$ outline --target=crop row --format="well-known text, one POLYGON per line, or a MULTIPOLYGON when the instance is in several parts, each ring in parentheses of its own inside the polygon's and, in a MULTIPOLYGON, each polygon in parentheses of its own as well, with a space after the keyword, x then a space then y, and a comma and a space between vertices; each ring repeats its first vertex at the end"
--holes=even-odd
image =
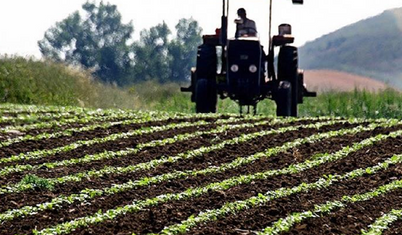
MULTIPOLYGON (((84 146, 89 146, 97 144, 105 143, 111 141, 115 141, 121 139, 125 139, 136 135, 152 133, 156 131, 160 131, 169 129, 171 128, 160 128, 157 126, 153 126, 149 127, 145 127, 137 130, 128 131, 128 132, 112 134, 102 138, 96 138, 88 140, 81 140, 65 146, 63 146, 48 150, 39 150, 33 151, 26 153, 22 153, 8 157, 0 159, 0 163, 6 163, 15 162, 23 160, 31 160, 43 158, 52 155, 70 151, 78 148, 84 146)), ((189 134, 187 138, 190 138, 204 134, 209 134, 220 133, 228 129, 252 127, 258 125, 256 124, 249 123, 240 126, 238 125, 227 125, 215 131, 207 132, 198 132, 191 134, 189 134)), ((240 120, 244 121, 248 121, 253 120, 257 121, 261 118, 246 118, 242 119, 232 118, 227 119, 221 119, 216 122, 216 124, 233 123, 237 122, 240 120)), ((279 120, 281 119, 273 119, 270 123, 274 124, 277 123, 286 123, 294 121, 296 119, 279 120)), ((268 124, 268 121, 263 121, 257 124, 259 125, 268 124)), ((173 125, 176 129, 183 126, 175 124, 177 125, 173 125)))
MULTIPOLYGON (((112 151, 108 151, 93 155, 87 155, 81 158, 68 160, 60 162, 54 162, 44 163, 38 166, 24 165, 16 165, 3 168, 0 172, 0 175, 5 176, 12 173, 39 168, 53 168, 57 166, 63 166, 96 160, 107 159, 114 157, 119 157, 135 153, 146 147, 155 147, 173 143, 185 140, 206 134, 213 134, 222 133, 230 129, 241 129, 249 127, 254 127, 268 124, 272 125, 280 123, 284 124, 295 121, 295 119, 274 119, 270 121, 264 121, 257 123, 247 123, 239 125, 228 124, 211 131, 198 131, 194 133, 189 133, 176 136, 177 137, 158 140, 154 140, 149 143, 145 143, 140 145, 135 148, 131 148, 117 152, 112 151)), ((16 161, 38 159, 51 155, 72 150, 82 146, 87 146, 130 137, 137 135, 147 134, 165 130, 191 126, 199 126, 206 125, 206 122, 201 121, 197 123, 188 123, 172 124, 162 127, 156 126, 146 127, 125 133, 115 134, 102 138, 97 138, 90 140, 76 142, 69 145, 48 150, 39 150, 0 159, 0 163, 14 162, 16 161)), ((230 118, 228 119, 222 119, 217 121, 216 124, 234 123, 240 119, 231 118, 230 118)), ((263 118, 249 117, 241 120, 245 121, 250 120, 258 120, 263 118)), ((300 119, 301 120, 310 120, 310 118, 300 119)))
MULTIPOLYGON (((77 117, 81 117, 81 115, 72 114, 68 113, 51 113, 39 114, 33 113, 35 114, 17 114, 14 116, 8 116, 3 114, 0 118, 0 124, 7 123, 16 125, 17 124, 21 125, 22 124, 33 123, 43 121, 41 122, 46 121, 64 118, 64 119, 69 118, 77 117)), ((96 115, 92 115, 90 116, 94 116, 96 115)))
MULTIPOLYGON (((239 211, 262 204, 270 200, 280 197, 289 196, 290 194, 302 192, 306 190, 321 188, 325 185, 327 186, 330 184, 324 184, 321 182, 331 182, 328 180, 345 179, 351 176, 352 178, 360 176, 364 173, 375 173, 378 169, 385 169, 391 164, 401 163, 402 157, 398 155, 373 168, 368 168, 364 170, 360 169, 355 170, 343 177, 334 175, 319 179, 316 183, 308 184, 303 183, 296 187, 289 189, 279 189, 273 192, 268 192, 266 196, 260 195, 256 197, 253 197, 245 201, 240 201, 227 204, 221 208, 202 213, 197 217, 192 217, 180 224, 172 226, 163 231, 167 233, 175 233, 179 231, 183 232, 199 223, 206 222, 218 219, 228 214, 233 214, 239 211)), ((348 146, 333 154, 317 154, 306 161, 298 164, 293 164, 286 168, 259 173, 253 175, 243 176, 231 180, 239 182, 249 183, 257 179, 267 179, 274 176, 289 174, 295 174, 329 162, 338 160, 345 157, 351 153, 363 148, 367 147, 384 140, 388 138, 395 138, 402 135, 402 131, 399 131, 388 134, 390 135, 380 135, 366 139, 358 143, 356 143, 351 147, 348 146)), ((271 234, 273 230, 267 229, 267 234, 271 234)), ((283 227, 282 224, 278 227, 283 227)))
POLYGON ((68 112, 72 112, 70 111, 77 112, 85 112, 92 111, 89 109, 77 107, 51 106, 28 105, 10 104, 1 104, 0 107, 0 112, 3 113, 22 113, 20 112, 29 113, 33 113, 54 112, 61 113, 68 112))
MULTIPOLYGON (((164 121, 177 118, 182 119, 189 119, 194 116, 179 116, 175 114, 165 115, 161 116, 161 113, 148 113, 138 119, 127 120, 121 121, 101 123, 98 123, 91 125, 78 128, 70 128, 62 131, 51 133, 44 133, 37 135, 33 136, 27 135, 14 138, 10 139, 6 141, 0 142, 0 148, 3 147, 9 146, 13 144, 21 142, 30 140, 35 141, 43 139, 57 138, 63 136, 70 136, 74 133, 81 133, 79 132, 89 131, 97 129, 106 129, 116 125, 120 125, 139 124, 143 123, 144 124, 150 122, 157 122, 164 121)), ((206 115, 199 115, 195 117, 204 117, 206 115)))
MULTIPOLYGON (((68 113, 42 114, 42 116, 35 114, 35 117, 42 121, 40 122, 31 124, 19 125, 11 125, 0 128, 0 132, 6 133, 12 131, 19 131, 21 132, 35 129, 39 129, 59 127, 63 125, 72 124, 83 124, 91 122, 117 121, 125 119, 138 119, 145 118, 151 115, 155 117, 172 116, 166 113, 144 112, 126 112, 122 111, 118 112, 114 111, 95 110, 97 111, 83 113, 73 114, 68 113), (61 119, 56 121, 55 119, 61 119)), ((15 117, 9 117, 5 116, 2 120, 7 121, 14 121, 15 117)), ((173 117, 182 117, 184 116, 175 114, 173 117)), ((32 120, 32 118, 28 120, 32 120)))
MULTIPOLYGON (((107 174, 123 174, 129 172, 133 172, 141 170, 149 170, 167 162, 171 163, 176 162, 181 159, 187 159, 196 157, 209 152, 221 149, 227 145, 235 145, 242 142, 245 142, 253 138, 260 136, 277 133, 283 133, 292 130, 296 130, 304 126, 297 126, 295 127, 286 127, 275 130, 254 133, 235 138, 209 147, 204 147, 183 153, 176 156, 164 157, 147 162, 138 164, 133 166, 121 167, 110 167, 106 166, 102 169, 97 171, 95 170, 70 176, 66 176, 53 179, 48 179, 48 182, 54 185, 74 181, 78 181, 89 177, 93 179, 98 178, 107 174)), ((1 215, 0 220, 8 218, 13 219, 15 215, 26 215, 38 212, 38 209, 52 208, 57 207, 63 203, 71 203, 75 201, 83 202, 88 199, 107 194, 122 192, 138 186, 136 182, 127 182, 129 183, 117 185, 101 190, 84 190, 78 195, 73 194, 67 197, 63 196, 53 199, 52 202, 39 205, 35 207, 28 206, 21 209, 13 210, 1 215)), ((189 172, 178 172, 171 174, 162 175, 151 179, 147 178, 140 180, 139 186, 146 186, 141 182, 153 183, 183 177, 190 175, 209 174, 220 172, 235 168, 248 163, 264 155, 261 153, 252 156, 244 161, 237 159, 231 163, 223 165, 219 167, 211 167, 204 170, 189 172)), ((373 126, 366 128, 361 127, 350 130, 345 130, 327 133, 317 138, 327 138, 333 136, 350 133, 354 133, 375 128, 375 123, 373 126)), ((13 186, 9 186, 3 190, 3 193, 20 192, 34 187, 32 184, 20 184, 13 186)), ((241 124, 239 125, 230 127, 230 125, 224 126, 212 131, 207 132, 214 133, 222 132, 230 128, 237 128, 249 126, 251 124, 241 124)), ((328 122, 307 125, 303 128, 317 128, 333 124, 340 121, 332 121, 328 122)), ((294 146, 288 146, 279 150, 274 148, 271 154, 286 150, 294 146)), ((316 138, 307 138, 310 143, 318 139, 316 138)), ((266 120, 260 123, 256 123, 256 125, 266 124, 266 120)))
POLYGON ((143 117, 143 115, 136 113, 123 113, 119 114, 115 113, 112 113, 108 115, 98 115, 88 114, 84 116, 73 116, 67 115, 60 116, 61 120, 51 120, 55 117, 49 118, 51 121, 47 120, 37 123, 21 125, 15 126, 16 125, 11 125, 0 128, 0 132, 6 133, 12 131, 18 131, 23 132, 35 129, 39 129, 52 128, 59 127, 63 125, 74 124, 85 124, 91 122, 117 121, 123 119, 139 119, 143 117))
POLYGON ((369 229, 367 230, 362 231, 362 235, 380 235, 382 234, 384 230, 388 229, 391 224, 398 220, 402 220, 402 210, 393 209, 388 213, 385 214, 376 220, 373 224, 369 225, 369 229))
POLYGON ((41 122, 58 119, 78 118, 82 118, 90 116, 112 116, 131 115, 135 115, 139 116, 143 115, 143 112, 129 112, 122 110, 105 110, 99 109, 95 110, 91 110, 79 108, 71 108, 57 107, 45 109, 40 108, 33 106, 17 106, 21 108, 18 108, 2 104, 0 107, 0 123, 16 123, 20 124, 33 123, 43 121, 41 122))
MULTIPOLYGON (((127 110, 105 109, 93 109, 76 107, 50 106, 23 105, 8 104, 0 104, 0 115, 6 116, 6 114, 19 115, 17 114, 31 115, 31 117, 38 117, 55 115, 57 117, 65 115, 73 115, 96 116, 100 115, 104 116, 111 115, 128 115, 132 114, 143 115, 149 115, 170 116, 174 115, 170 112, 157 111, 159 112, 151 111, 139 111, 127 110)), ((221 114, 187 114, 175 113, 174 116, 181 117, 200 117, 218 118, 222 116, 221 114)), ((225 116, 234 117, 238 115, 232 114, 225 114, 225 116)), ((6 117, 7 120, 13 117, 6 117)))
POLYGON ((27 114, 38 115, 39 118, 42 115, 46 116, 49 115, 83 115, 87 116, 88 115, 94 116, 103 115, 101 116, 108 115, 135 114, 136 113, 140 115, 150 113, 158 113, 164 115, 169 113, 163 112, 148 112, 127 110, 105 109, 93 109, 76 107, 62 106, 47 106, 27 105, 5 104, 0 104, 0 114, 27 114))
MULTIPOLYGON (((303 128, 319 127, 323 125, 329 125, 338 122, 346 122, 344 121, 330 121, 323 124, 321 123, 304 126, 295 126, 281 128, 277 130, 271 130, 244 135, 230 140, 227 140, 219 144, 200 148, 175 157, 165 157, 149 162, 139 164, 135 166, 121 167, 110 167, 106 166, 100 170, 94 170, 87 172, 57 178, 48 180, 53 184, 57 184, 80 180, 89 177, 94 178, 104 176, 105 174, 120 173, 120 174, 130 172, 141 170, 145 170, 167 162, 172 162, 202 154, 206 152, 220 149, 227 145, 233 145, 266 135, 278 133, 282 133, 303 128)), ((5 168, 0 171, 0 175, 4 176, 13 173, 37 169, 45 167, 50 169, 58 167, 104 159, 118 158, 137 153, 146 147, 155 147, 174 143, 206 134, 215 134, 222 133, 230 129, 239 129, 264 125, 269 123, 273 124, 278 122, 277 119, 272 121, 264 121, 252 124, 249 123, 236 125, 228 124, 209 131, 200 131, 193 133, 183 134, 170 138, 159 140, 155 140, 148 143, 140 144, 134 148, 117 151, 107 151, 93 155, 87 155, 81 158, 65 160, 60 162, 52 162, 34 166, 30 165, 17 165, 5 168)), ((3 186, 0 190, 0 194, 24 191, 33 187, 31 184, 20 183, 13 186, 3 186)), ((207 124, 201 120, 202 123, 192 123, 172 124, 167 126, 135 131, 132 133, 142 133, 165 129, 171 129, 180 126, 189 126, 191 125, 198 126, 207 124)), ((281 123, 292 122, 293 118, 286 120, 282 120, 281 123)), ((224 123, 226 121, 220 121, 224 123)))
MULTIPOLYGON (((395 180, 390 183, 379 187, 366 193, 349 196, 347 195, 343 196, 341 200, 331 201, 315 206, 313 210, 301 212, 293 213, 287 217, 279 220, 271 226, 264 229, 260 234, 277 234, 288 231, 293 226, 297 223, 299 223, 308 218, 315 218, 332 212, 332 211, 346 207, 350 203, 354 203, 372 199, 372 198, 380 196, 394 190, 401 189, 402 187, 402 180, 395 180)), ((324 178, 320 179, 322 181, 321 188, 326 187, 335 182, 338 182, 345 179, 353 179, 365 175, 374 174, 381 170, 387 169, 390 165, 399 164, 402 162, 402 155, 395 155, 374 167, 369 167, 365 169, 357 169, 344 175, 336 175, 328 176, 325 180, 324 178)), ((372 226, 373 228, 371 231, 363 234, 373 234, 375 230, 377 235, 383 228, 384 223, 389 224, 402 215, 397 216, 398 210, 394 210, 390 213, 382 217, 372 226)), ((311 184, 307 184, 303 186, 307 192, 311 184)))
MULTIPOLYGON (((39 159, 47 156, 69 151, 76 149, 83 146, 91 146, 91 145, 103 143, 120 139, 125 139, 137 135, 155 132, 156 131, 161 131, 165 129, 170 129, 168 128, 161 128, 158 126, 152 126, 150 127, 146 127, 136 130, 128 131, 128 132, 112 134, 102 138, 94 138, 90 140, 81 140, 68 145, 63 146, 56 148, 48 150, 39 150, 33 151, 26 153, 22 153, 5 158, 0 158, 0 163, 17 162, 15 161, 28 160, 39 159)), ((227 119, 218 120, 217 123, 235 122, 240 119, 231 118, 227 119)), ((177 124, 172 125, 177 129, 181 126, 177 124)), ((205 122, 202 122, 203 125, 205 122)))
MULTIPOLYGON (((127 132, 114 134, 101 138, 95 138, 90 140, 80 141, 64 146, 48 150, 39 150, 26 153, 22 153, 18 155, 14 155, 10 157, 0 159, 0 163, 6 163, 27 160, 39 159, 47 156, 69 151, 84 146, 89 146, 93 145, 121 139, 125 139, 130 137, 143 135, 157 132, 186 127, 199 126, 210 124, 204 121, 198 121, 200 122, 191 123, 187 122, 162 126, 157 126, 145 127, 127 132)), ((158 140, 154 140, 147 144, 142 144, 135 149, 140 149, 144 147, 152 147, 184 140, 196 137, 205 134, 210 134, 221 133, 227 130, 231 129, 253 127, 263 125, 279 123, 279 120, 266 121, 262 121, 258 123, 247 123, 239 125, 234 124, 241 119, 232 118, 228 119, 222 119, 215 122, 218 125, 228 123, 232 123, 211 131, 198 131, 194 133, 189 133, 176 136, 177 137, 158 140)), ((0 171, 0 175, 6 175, 12 172, 19 172, 25 169, 33 169, 33 167, 29 165, 24 166, 16 165, 17 166, 7 167, 0 171)), ((52 168, 59 164, 64 165, 69 164, 69 161, 64 161, 63 163, 45 163, 41 166, 52 168)), ((82 159, 102 159, 97 156, 85 156, 84 158, 72 160, 70 162, 80 163, 82 159)), ((106 153, 102 153, 103 156, 116 156, 114 152, 108 152, 106 153)), ((254 118, 240 120, 242 121, 259 120, 259 119, 254 118)), ((285 123, 293 121, 293 119, 289 119, 280 123, 285 123)))
MULTIPOLYGON (((25 165, 17 165, 4 168, 0 170, 0 176, 6 176, 11 173, 21 172, 31 170, 42 168, 46 168, 50 169, 62 166, 67 166, 80 163, 85 163, 98 160, 120 156, 124 156, 133 151, 136 151, 133 149, 121 150, 117 152, 111 152, 109 151, 94 155, 87 155, 81 158, 72 159, 60 161, 44 163, 39 165, 35 165, 33 166, 29 164, 25 165)), ((179 128, 197 126, 202 126, 210 123, 203 121, 197 122, 187 122, 176 124, 171 124, 164 126, 155 126, 134 131, 129 134, 136 135, 142 135, 151 133, 159 131, 164 131, 179 128)))
MULTIPOLYGON (((57 226, 48 230, 44 230, 43 232, 55 232, 59 234, 71 231, 71 230, 81 226, 86 226, 92 223, 99 223, 106 219, 112 219, 122 214, 135 212, 145 207, 154 206, 173 200, 183 200, 195 197, 198 197, 210 191, 224 190, 242 184, 247 184, 259 178, 265 178, 274 175, 271 170, 270 172, 260 173, 235 177, 221 182, 211 184, 204 187, 191 189, 191 188, 181 193, 160 195, 154 198, 147 199, 140 201, 136 201, 129 205, 109 210, 103 213, 97 213, 94 215, 81 218, 57 226)), ((137 181, 137 186, 145 185, 156 182, 158 177, 153 178, 145 178, 141 181, 137 181)), ((305 169, 292 166, 285 170, 280 170, 276 172, 293 173, 298 170, 296 169, 303 170, 305 169)), ((182 172, 175 172, 164 176, 168 179, 164 180, 169 180, 182 174, 187 174, 182 172)), ((323 179, 314 184, 310 184, 316 187, 322 187, 328 180, 322 183, 323 179)), ((299 191, 292 190, 291 192, 302 192, 299 190, 304 190, 307 184, 302 184, 298 189, 299 191)), ((208 214, 207 218, 218 218, 217 214, 208 214)), ((362 172, 357 170, 349 174, 357 178, 356 172, 362 172)), ((332 155, 334 159, 339 158, 339 152, 332 155)), ((233 209, 228 211, 226 207, 225 209, 226 213, 234 213, 233 209)), ((390 137, 401 134, 401 132, 388 135, 390 137)), ((375 172, 368 168, 363 171, 366 172, 375 172)), ((185 228, 183 224, 177 226, 182 229, 185 228)), ((379 141, 383 138, 381 134, 377 139, 379 141)), ((108 193, 113 192, 119 188, 116 187, 108 193)), ((192 220, 199 217, 190 217, 191 222, 192 220)), ((314 159, 317 161, 326 162, 324 160, 314 159)), ((250 199, 251 201, 256 200, 260 197, 250 199)), ((309 161, 307 161, 303 164, 309 165, 309 161)), ((206 212, 201 215, 205 215, 211 212, 206 212)), ((335 180, 337 177, 329 177, 335 180)), ((279 191, 272 194, 277 195, 279 191)), ((328 158, 327 154, 324 158, 324 159, 328 158)), ((347 151, 344 148, 342 152, 347 151)), ((229 208, 238 208, 232 206, 229 208)), ((391 161, 395 161, 394 157, 391 161)), ((159 177, 159 179, 163 179, 163 177, 159 177)), ((94 191, 91 192, 95 195, 94 191)), ((380 165, 385 166, 386 164, 380 165)))
MULTIPOLYGON (((244 118, 215 115, 192 115, 157 113, 129 112, 122 111, 116 116, 113 111, 90 110, 69 108, 60 111, 67 115, 57 120, 45 122, 47 116, 57 115, 60 110, 50 108, 46 109, 26 107, 5 106, 0 106, 0 112, 17 123, 26 125, 0 126, 0 131, 16 130, 24 132, 57 128, 66 130, 53 132, 54 136, 28 135, 1 142, 0 146, 4 151, 0 160, 0 174, 3 183, 11 182, 0 189, 2 207, 0 213, 0 232, 12 231, 37 234, 98 233, 103 226, 109 233, 127 222, 131 225, 125 227, 124 233, 151 232, 163 234, 191 233, 199 229, 220 229, 216 225, 240 219, 246 215, 255 216, 273 205, 287 210, 264 221, 259 218, 260 225, 251 232, 258 234, 277 234, 289 231, 297 231, 302 223, 314 227, 316 220, 328 221, 333 214, 340 218, 345 209, 356 213, 360 205, 383 200, 384 194, 390 197, 402 189, 402 181, 399 177, 387 177, 382 183, 383 176, 393 176, 399 171, 402 161, 400 142, 402 138, 401 120, 351 120, 320 118, 286 119, 248 116, 244 118), (18 120, 22 115, 31 115, 36 121, 18 120), (142 225, 140 221, 148 220, 154 225, 142 225), (296 202, 298 198, 306 200, 299 206, 296 202), (356 159, 371 159, 361 164, 356 159), (30 223, 23 229, 17 229, 25 223, 30 223), (70 128, 83 124, 90 125, 78 128, 70 128), (29 139, 29 146, 20 148, 29 139), (45 145, 49 139, 49 150, 45 145), (42 188, 42 184, 52 187, 42 188), (85 137, 79 138, 81 132, 85 137)), ((382 213, 371 214, 376 219, 357 228, 363 234, 381 234, 402 218, 400 205, 389 202, 382 213)), ((3 121, 8 124, 13 121, 3 121)))
MULTIPOLYGON (((390 165, 402 163, 402 155, 396 155, 391 158, 373 167, 369 167, 364 169, 357 169, 342 175, 331 175, 325 176, 312 183, 303 183, 297 186, 290 188, 281 188, 273 191, 269 191, 264 194, 259 194, 246 200, 227 203, 220 208, 199 213, 198 216, 188 218, 186 221, 168 227, 161 231, 161 234, 176 234, 185 232, 199 224, 209 222, 223 217, 228 214, 232 215, 241 211, 256 207, 261 206, 270 201, 302 192, 308 192, 312 190, 320 190, 330 186, 334 183, 338 183, 343 180, 356 178, 367 174, 374 174, 382 170, 387 169, 390 165)), ((316 205, 314 210, 310 211, 294 213, 286 218, 281 219, 272 226, 266 228, 258 234, 279 234, 288 231, 291 226, 307 218, 317 217, 320 214, 328 213, 337 208, 345 207, 347 203, 367 200, 396 189, 402 188, 402 180, 396 180, 389 184, 382 186, 371 192, 364 194, 359 194, 351 196, 344 196, 341 201, 334 201, 319 205, 316 205)), ((252 178, 246 182, 250 182, 256 178, 252 178)))
MULTIPOLYGON (((131 186, 130 184, 122 185, 118 185, 110 189, 109 192, 117 192, 115 191, 120 189, 119 188, 126 190, 136 185, 136 186, 143 185, 149 183, 156 183, 155 180, 157 181, 165 178, 166 176, 165 180, 169 180, 174 179, 171 177, 179 177, 184 176, 190 174, 189 172, 179 173, 181 172, 178 172, 174 173, 162 176, 156 177, 152 179, 148 179, 148 178, 143 179, 136 184, 131 182, 131 186)), ((81 194, 82 198, 92 197, 98 194, 99 192, 100 191, 92 190, 88 190, 86 196, 82 195, 81 194)), ((193 172, 193 174, 203 174, 208 173, 208 170, 202 170, 197 172, 193 172)), ((213 167, 209 169, 211 173, 215 173, 217 169, 213 167)), ((320 135, 322 136, 321 138, 324 136, 328 136, 328 134, 324 135, 320 135)), ((341 134, 341 131, 337 132, 341 134)), ((236 164, 236 160, 234 163, 236 164)), ((100 194, 101 195, 105 193, 100 194)), ((222 169, 224 168, 223 166, 222 169)))

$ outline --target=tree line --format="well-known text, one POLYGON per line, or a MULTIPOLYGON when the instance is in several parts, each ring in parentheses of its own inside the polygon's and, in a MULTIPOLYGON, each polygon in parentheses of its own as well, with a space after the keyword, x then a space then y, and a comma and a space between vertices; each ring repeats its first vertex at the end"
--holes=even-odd
POLYGON ((121 86, 148 80, 155 80, 162 83, 167 82, 179 82, 188 80, 191 67, 195 65, 197 51, 197 47, 201 42, 201 36, 202 30, 197 21, 191 18, 187 19, 180 19, 175 28, 175 35, 173 36, 171 31, 165 22, 141 31, 139 40, 133 42, 132 37, 134 30, 132 21, 123 25, 121 16, 116 6, 102 1, 98 4, 89 2, 82 4, 83 16, 78 10, 46 31, 42 40, 38 41, 39 48, 44 58, 73 65, 80 66, 92 72, 95 77, 106 83, 112 83, 121 86))

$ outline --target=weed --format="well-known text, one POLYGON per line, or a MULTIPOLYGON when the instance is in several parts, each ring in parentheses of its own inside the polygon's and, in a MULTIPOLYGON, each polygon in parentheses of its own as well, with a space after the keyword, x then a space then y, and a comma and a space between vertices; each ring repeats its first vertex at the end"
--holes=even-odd
POLYGON ((21 180, 20 184, 23 185, 31 185, 33 189, 48 190, 53 190, 54 188, 53 184, 48 180, 44 178, 39 177, 35 175, 28 174, 21 180))

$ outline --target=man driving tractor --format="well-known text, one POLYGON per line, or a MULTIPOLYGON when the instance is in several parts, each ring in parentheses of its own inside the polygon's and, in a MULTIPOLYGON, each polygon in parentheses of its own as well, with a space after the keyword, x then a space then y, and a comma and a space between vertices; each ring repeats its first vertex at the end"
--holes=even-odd
MULTIPOLYGON (((303 103, 303 97, 315 97, 317 93, 308 91, 304 85, 304 78, 303 71, 298 68, 298 52, 297 47, 289 45, 294 42, 294 38, 291 34, 291 25, 282 23, 278 28, 279 34, 271 37, 272 9, 272 0, 270 1, 269 38, 268 56, 266 56, 265 51, 257 35, 256 23, 252 20, 248 19, 244 8, 239 8, 237 12, 239 18, 235 20, 236 26, 235 38, 228 38, 228 22, 229 0, 222 0, 222 6, 221 27, 212 35, 203 35, 203 41, 197 50, 196 66, 191 71, 191 85, 180 89, 184 92, 191 92, 191 101, 195 103, 195 112, 200 113, 216 113, 218 97, 222 99, 229 98, 239 103, 239 113, 243 113, 243 107, 247 107, 247 114, 252 110, 255 115, 257 111, 257 104, 267 98, 276 102, 277 116, 297 116, 299 104, 303 103), (275 48, 279 48, 279 53, 275 62, 275 48)), ((291 0, 295 4, 302 4, 304 0, 291 0)))
POLYGON ((236 26, 236 30, 235 37, 237 38, 243 36, 256 36, 257 32, 256 25, 254 21, 246 17, 246 10, 243 8, 239 8, 237 12, 237 13, 239 17, 240 18, 235 20, 236 26))

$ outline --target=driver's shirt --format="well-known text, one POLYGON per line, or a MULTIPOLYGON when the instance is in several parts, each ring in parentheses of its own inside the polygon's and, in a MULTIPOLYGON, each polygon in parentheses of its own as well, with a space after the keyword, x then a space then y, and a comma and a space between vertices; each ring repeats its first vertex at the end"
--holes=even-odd
POLYGON ((246 18, 243 23, 239 24, 237 24, 236 33, 235 37, 236 37, 245 36, 243 35, 255 36, 257 33, 256 25, 254 21, 250 19, 246 18))

